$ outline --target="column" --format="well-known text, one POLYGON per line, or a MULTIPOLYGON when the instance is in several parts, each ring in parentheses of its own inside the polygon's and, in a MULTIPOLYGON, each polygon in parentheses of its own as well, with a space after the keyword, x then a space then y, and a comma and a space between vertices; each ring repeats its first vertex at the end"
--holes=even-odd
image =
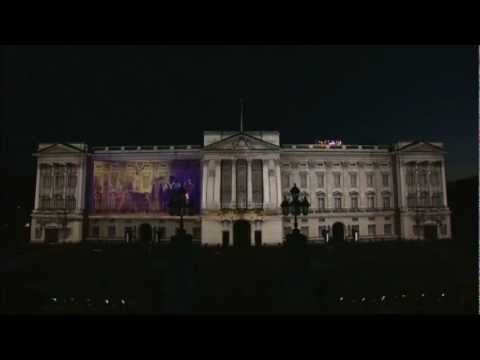
POLYGON ((66 163, 62 166, 63 170, 63 208, 67 209, 67 203, 66 199, 67 193, 67 163, 66 163))
POLYGON ((252 196, 252 169, 251 164, 252 166, 252 161, 253 160, 249 159, 247 161, 247 208, 252 208, 253 203, 252 196))
POLYGON ((220 199, 221 193, 220 195, 221 187, 220 189, 221 177, 221 169, 220 164, 221 160, 215 160, 215 183, 214 198, 215 206, 216 208, 220 208, 220 199))
POLYGON ((207 193, 208 170, 207 167, 208 161, 204 159, 203 164, 202 183, 202 201, 201 199, 202 205, 202 209, 206 209, 207 193))
POLYGON ((37 165, 37 171, 36 186, 35 197, 35 201, 34 210, 37 210, 39 207, 40 186, 40 178, 41 174, 40 167, 41 166, 37 165))
POLYGON ((279 207, 281 206, 282 198, 281 179, 280 161, 278 160, 276 161, 275 162, 276 173, 276 177, 277 197, 277 205, 275 206, 279 207))
POLYGON ((235 208, 236 208, 236 159, 233 158, 232 161, 232 190, 231 197, 232 207, 235 208))
POLYGON ((269 180, 268 175, 269 177, 268 170, 268 164, 266 160, 262 160, 263 172, 263 205, 264 209, 270 207, 269 190, 270 192, 269 185, 269 180))
POLYGON ((446 182, 445 166, 445 162, 442 162, 441 164, 442 182, 443 204, 443 207, 448 207, 447 199, 446 182))
MULTIPOLYGON (((79 194, 77 200, 77 209, 82 210, 87 207, 84 201, 91 201, 90 200, 90 194, 87 195, 89 196, 88 200, 86 198, 86 192, 87 174, 89 177, 94 175, 88 173, 92 169, 89 169, 89 165, 88 158, 84 157, 80 161, 77 171, 77 187, 79 194)), ((90 192, 95 191, 94 189, 90 189, 90 192)))

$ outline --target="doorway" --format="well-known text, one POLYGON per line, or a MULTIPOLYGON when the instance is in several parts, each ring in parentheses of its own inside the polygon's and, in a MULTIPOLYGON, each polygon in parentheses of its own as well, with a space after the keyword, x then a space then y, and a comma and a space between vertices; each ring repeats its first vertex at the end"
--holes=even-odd
POLYGON ((332 242, 337 243, 343 242, 344 240, 344 227, 343 223, 338 222, 332 225, 332 232, 333 236, 332 238, 332 242))
POLYGON ((145 242, 143 243, 148 243, 152 242, 152 226, 148 224, 144 223, 145 224, 140 225, 139 229, 140 241, 145 242))
POLYGON ((435 225, 432 224, 428 225, 424 225, 424 239, 427 240, 432 241, 437 239, 438 237, 437 230, 437 226, 435 225))
POLYGON ((239 247, 249 247, 251 244, 251 227, 249 222, 245 220, 237 220, 233 225, 233 245, 239 247))
POLYGON ((57 243, 59 239, 59 234, 58 229, 54 228, 48 228, 50 229, 45 229, 45 242, 48 243, 57 243))

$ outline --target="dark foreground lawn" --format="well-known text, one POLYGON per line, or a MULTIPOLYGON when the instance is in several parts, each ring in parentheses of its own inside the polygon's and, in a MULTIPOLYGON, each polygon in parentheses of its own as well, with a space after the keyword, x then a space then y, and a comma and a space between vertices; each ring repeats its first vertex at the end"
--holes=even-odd
POLYGON ((478 259, 450 241, 433 243, 390 243, 349 245, 341 247, 311 246, 303 251, 291 251, 282 247, 271 247, 240 249, 231 248, 227 249, 195 246, 189 251, 177 251, 165 245, 159 245, 149 248, 139 245, 117 245, 87 244, 63 246, 27 246, 23 248, 4 252, 0 258, 1 313, 18 314, 64 313, 69 314, 140 314, 193 313, 198 314, 221 313, 247 313, 270 314, 280 313, 349 314, 467 314, 476 312, 478 293, 475 285, 478 277, 474 264, 478 259))

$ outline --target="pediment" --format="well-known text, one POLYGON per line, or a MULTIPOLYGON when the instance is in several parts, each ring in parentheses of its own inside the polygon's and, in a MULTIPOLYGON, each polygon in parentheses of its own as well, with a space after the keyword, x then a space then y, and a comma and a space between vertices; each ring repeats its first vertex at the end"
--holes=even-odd
POLYGON ((416 142, 407 145, 399 149, 399 151, 404 152, 426 152, 433 153, 444 152, 444 150, 442 147, 426 142, 416 142))
POLYGON ((260 150, 277 150, 280 148, 278 146, 270 143, 263 140, 247 134, 243 133, 239 133, 229 137, 208 145, 204 147, 204 150, 228 150, 237 151, 260 150))
POLYGON ((79 145, 84 147, 84 148, 70 144, 58 143, 54 143, 56 144, 40 144, 39 149, 37 153, 44 155, 49 154, 72 154, 83 153, 86 151, 86 147, 84 143, 79 145))

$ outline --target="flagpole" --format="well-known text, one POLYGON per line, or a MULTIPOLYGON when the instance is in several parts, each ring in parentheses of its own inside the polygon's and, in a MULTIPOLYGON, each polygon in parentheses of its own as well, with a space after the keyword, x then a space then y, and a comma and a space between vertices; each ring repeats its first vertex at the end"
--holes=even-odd
POLYGON ((243 133, 243 129, 244 115, 244 98, 242 98, 240 99, 241 105, 240 122, 240 132, 243 133))

